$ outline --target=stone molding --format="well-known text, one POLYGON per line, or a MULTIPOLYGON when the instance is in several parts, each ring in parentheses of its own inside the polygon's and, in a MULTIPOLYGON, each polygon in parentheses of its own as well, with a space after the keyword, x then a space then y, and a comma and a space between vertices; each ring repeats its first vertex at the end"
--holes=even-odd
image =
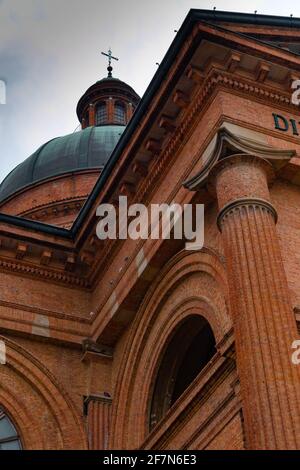
POLYGON ((193 191, 198 190, 205 186, 209 177, 211 178, 214 172, 214 167, 218 166, 218 172, 221 165, 231 164, 232 158, 249 159, 258 161, 266 167, 269 183, 274 177, 272 168, 276 164, 280 163, 282 165, 286 164, 295 154, 295 150, 282 150, 271 147, 234 134, 225 127, 221 127, 217 132, 215 146, 213 150, 201 170, 191 177, 186 180, 183 184, 186 188, 193 191))
POLYGON ((257 198, 239 198, 234 201, 227 204, 222 208, 218 215, 217 220, 217 224, 221 233, 222 229, 222 224, 223 220, 235 211, 243 207, 247 208, 252 207, 256 208, 259 207, 269 212, 273 217, 276 224, 278 217, 276 210, 271 203, 263 199, 257 198))

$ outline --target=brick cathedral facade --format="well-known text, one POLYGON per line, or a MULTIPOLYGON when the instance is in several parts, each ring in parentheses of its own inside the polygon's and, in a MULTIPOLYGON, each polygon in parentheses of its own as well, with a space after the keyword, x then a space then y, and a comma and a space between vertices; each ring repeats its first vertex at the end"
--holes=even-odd
POLYGON ((292 344, 300 339, 297 324, 300 320, 300 281, 298 260, 300 256, 300 139, 299 108, 291 102, 292 83, 300 77, 300 19, 191 9, 141 101, 131 86, 109 75, 91 86, 79 101, 77 112, 82 128, 78 133, 49 141, 10 174, 0 186, 0 449, 300 449, 300 366, 292 362, 292 344), (98 240, 96 208, 102 203, 116 203, 120 195, 126 195, 130 203, 205 204, 205 246, 200 250, 186 250, 184 240, 165 239, 121 240, 98 240), (1 433, 1 421, 10 430, 1 433))

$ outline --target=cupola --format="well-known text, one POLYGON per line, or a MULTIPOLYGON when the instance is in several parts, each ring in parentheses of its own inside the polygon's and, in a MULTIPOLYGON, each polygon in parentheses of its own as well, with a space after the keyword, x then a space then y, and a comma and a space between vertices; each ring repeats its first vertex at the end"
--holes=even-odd
POLYGON ((117 125, 125 126, 129 121, 140 100, 140 98, 134 90, 124 82, 112 76, 112 71, 111 60, 115 59, 109 50, 107 55, 109 59, 109 64, 107 68, 108 72, 108 76, 98 81, 89 88, 80 99, 77 106, 77 115, 83 129, 90 126, 117 125))

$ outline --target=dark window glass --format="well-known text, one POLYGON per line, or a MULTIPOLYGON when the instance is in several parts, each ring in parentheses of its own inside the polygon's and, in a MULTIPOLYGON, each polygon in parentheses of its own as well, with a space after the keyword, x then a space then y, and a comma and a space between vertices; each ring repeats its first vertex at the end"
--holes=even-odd
POLYGON ((121 103, 117 103, 119 102, 115 103, 114 114, 114 119, 115 123, 121 124, 125 124, 125 106, 121 103))
POLYGON ((13 424, 4 411, 0 406, 0 450, 21 450, 21 443, 17 432, 13 424))
POLYGON ((107 122, 107 113, 106 104, 107 103, 103 102, 99 104, 98 103, 96 110, 96 125, 100 125, 103 124, 107 122))
POLYGON ((202 316, 191 316, 186 320, 177 328, 172 337, 167 343, 156 378, 150 409, 149 426, 150 430, 160 421, 171 407, 189 386, 208 363, 216 352, 214 335, 208 322, 202 316))

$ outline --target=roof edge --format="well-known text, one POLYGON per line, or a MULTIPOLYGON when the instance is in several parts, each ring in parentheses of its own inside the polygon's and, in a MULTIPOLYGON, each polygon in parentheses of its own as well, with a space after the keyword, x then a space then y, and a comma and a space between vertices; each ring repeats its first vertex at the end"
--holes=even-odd
POLYGON ((7 215, 0 212, 0 221, 5 223, 32 230, 37 230, 48 234, 60 236, 63 238, 74 239, 79 231, 86 215, 89 211, 107 180, 110 174, 112 169, 126 146, 141 118, 164 78, 164 76, 180 48, 183 41, 190 33, 193 24, 200 21, 227 21, 233 23, 242 23, 266 25, 282 27, 295 27, 300 28, 300 18, 289 17, 270 15, 261 15, 235 12, 211 10, 191 9, 182 24, 177 34, 166 53, 160 65, 150 83, 146 91, 131 120, 127 126, 112 154, 108 162, 105 166, 95 186, 79 214, 70 230, 35 221, 31 221, 20 217, 7 215))
POLYGON ((48 224, 44 224, 43 222, 33 221, 22 217, 9 215, 8 214, 0 213, 0 223, 5 223, 9 225, 14 225, 14 226, 35 231, 39 231, 46 234, 63 238, 73 240, 72 230, 66 229, 48 224))
POLYGON ((227 21, 233 23, 243 23, 290 27, 292 25, 300 28, 300 18, 278 16, 272 15, 262 15, 225 11, 194 9, 190 9, 178 32, 166 53, 162 61, 144 94, 131 120, 127 126, 112 154, 109 160, 105 166, 89 197, 76 218, 71 229, 74 238, 79 231, 84 219, 95 201, 99 193, 104 186, 112 170, 136 128, 164 78, 185 39, 191 32, 193 26, 197 23, 203 21, 212 23, 215 21, 227 21))
POLYGON ((191 9, 189 13, 198 21, 208 20, 211 21, 225 21, 231 23, 240 23, 258 25, 265 25, 283 27, 300 27, 300 18, 291 16, 287 17, 283 16, 260 14, 251 13, 233 12, 228 11, 220 10, 191 9))

